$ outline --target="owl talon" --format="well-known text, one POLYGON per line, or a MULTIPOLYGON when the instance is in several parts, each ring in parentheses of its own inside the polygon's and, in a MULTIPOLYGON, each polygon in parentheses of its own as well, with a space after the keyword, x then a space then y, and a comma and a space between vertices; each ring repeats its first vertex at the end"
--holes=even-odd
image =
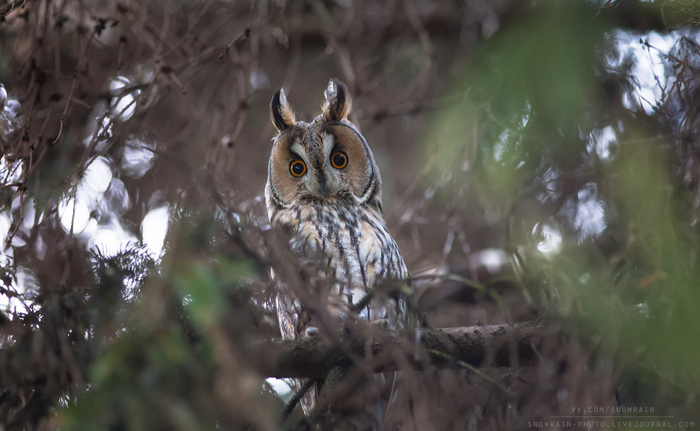
POLYGON ((389 327, 389 323, 388 319, 378 319, 369 322, 371 326, 371 327, 384 330, 388 328, 389 327))
POLYGON ((314 337, 319 335, 319 331, 317 327, 316 327, 311 326, 306 328, 304 333, 305 335, 305 337, 314 337))

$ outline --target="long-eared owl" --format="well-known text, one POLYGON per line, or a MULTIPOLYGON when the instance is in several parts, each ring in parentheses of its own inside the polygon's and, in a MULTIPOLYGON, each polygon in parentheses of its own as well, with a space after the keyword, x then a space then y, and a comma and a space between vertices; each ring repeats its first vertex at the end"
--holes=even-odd
MULTIPOLYGON (((336 313, 342 315, 352 314, 368 321, 382 320, 392 327, 404 327, 406 317, 405 303, 402 299, 385 297, 371 300, 361 310, 349 311, 372 289, 389 280, 407 279, 407 269, 396 242, 387 229, 382 212, 380 174, 369 146, 357 128, 347 118, 351 108, 351 100, 344 84, 332 79, 326 90, 322 113, 310 122, 297 121, 283 91, 278 89, 271 101, 271 119, 279 134, 275 137, 269 162, 265 195, 268 215, 273 226, 287 226, 293 233, 291 247, 302 260, 312 260, 325 267, 328 288, 322 302, 336 313)), ((291 289, 282 288, 276 302, 281 333, 284 338, 297 338, 309 333, 309 328, 317 330, 313 317, 291 289)), ((310 407, 308 401, 302 404, 307 414, 310 407)))

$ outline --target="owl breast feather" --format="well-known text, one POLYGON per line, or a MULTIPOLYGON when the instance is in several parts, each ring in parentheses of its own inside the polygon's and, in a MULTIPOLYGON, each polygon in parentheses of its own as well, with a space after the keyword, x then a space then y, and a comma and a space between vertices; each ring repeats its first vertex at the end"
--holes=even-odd
MULTIPOLYGON (((328 276, 333 279, 333 292, 336 299, 350 305, 358 303, 374 286, 387 279, 402 279, 407 277, 406 268, 397 245, 387 229, 381 214, 375 209, 363 207, 349 207, 325 205, 303 205, 285 214, 278 214, 277 222, 295 228, 296 234, 291 242, 291 246, 303 261, 330 269, 328 276)), ((360 317, 367 320, 385 319, 389 317, 385 305, 373 301, 369 306, 360 311, 360 317)), ((396 308, 397 304, 392 304, 391 308, 396 308)))

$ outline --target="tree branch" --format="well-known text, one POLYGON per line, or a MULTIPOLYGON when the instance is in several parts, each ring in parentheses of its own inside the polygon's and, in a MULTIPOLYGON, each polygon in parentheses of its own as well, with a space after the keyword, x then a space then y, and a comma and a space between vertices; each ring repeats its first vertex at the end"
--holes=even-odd
POLYGON ((391 371, 410 366, 415 369, 438 368, 448 368, 460 360, 475 367, 495 366, 504 367, 535 364, 537 357, 535 346, 539 343, 538 328, 533 322, 513 325, 495 325, 421 330, 421 352, 408 340, 403 332, 385 331, 368 340, 346 338, 334 343, 324 340, 320 337, 313 337, 296 340, 275 340, 256 346, 260 350, 253 357, 263 358, 259 365, 259 370, 263 376, 282 378, 322 378, 334 365, 356 363, 362 358, 363 365, 375 371, 391 371))

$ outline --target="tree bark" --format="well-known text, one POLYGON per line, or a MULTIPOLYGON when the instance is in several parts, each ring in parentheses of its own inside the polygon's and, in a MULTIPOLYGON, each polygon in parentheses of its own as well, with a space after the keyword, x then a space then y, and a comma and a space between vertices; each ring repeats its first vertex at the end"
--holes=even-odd
POLYGON ((420 348, 408 339, 405 332, 391 331, 381 331, 370 338, 346 337, 334 342, 317 337, 311 337, 295 340, 275 340, 258 345, 255 349, 262 349, 252 357, 263 358, 258 365, 261 374, 268 377, 287 378, 323 378, 334 365, 357 364, 375 372, 392 371, 409 367, 420 370, 455 366, 492 367, 515 367, 523 365, 532 365, 537 361, 536 347, 539 342, 540 329, 532 322, 513 325, 497 325, 431 329, 420 329, 420 348))

